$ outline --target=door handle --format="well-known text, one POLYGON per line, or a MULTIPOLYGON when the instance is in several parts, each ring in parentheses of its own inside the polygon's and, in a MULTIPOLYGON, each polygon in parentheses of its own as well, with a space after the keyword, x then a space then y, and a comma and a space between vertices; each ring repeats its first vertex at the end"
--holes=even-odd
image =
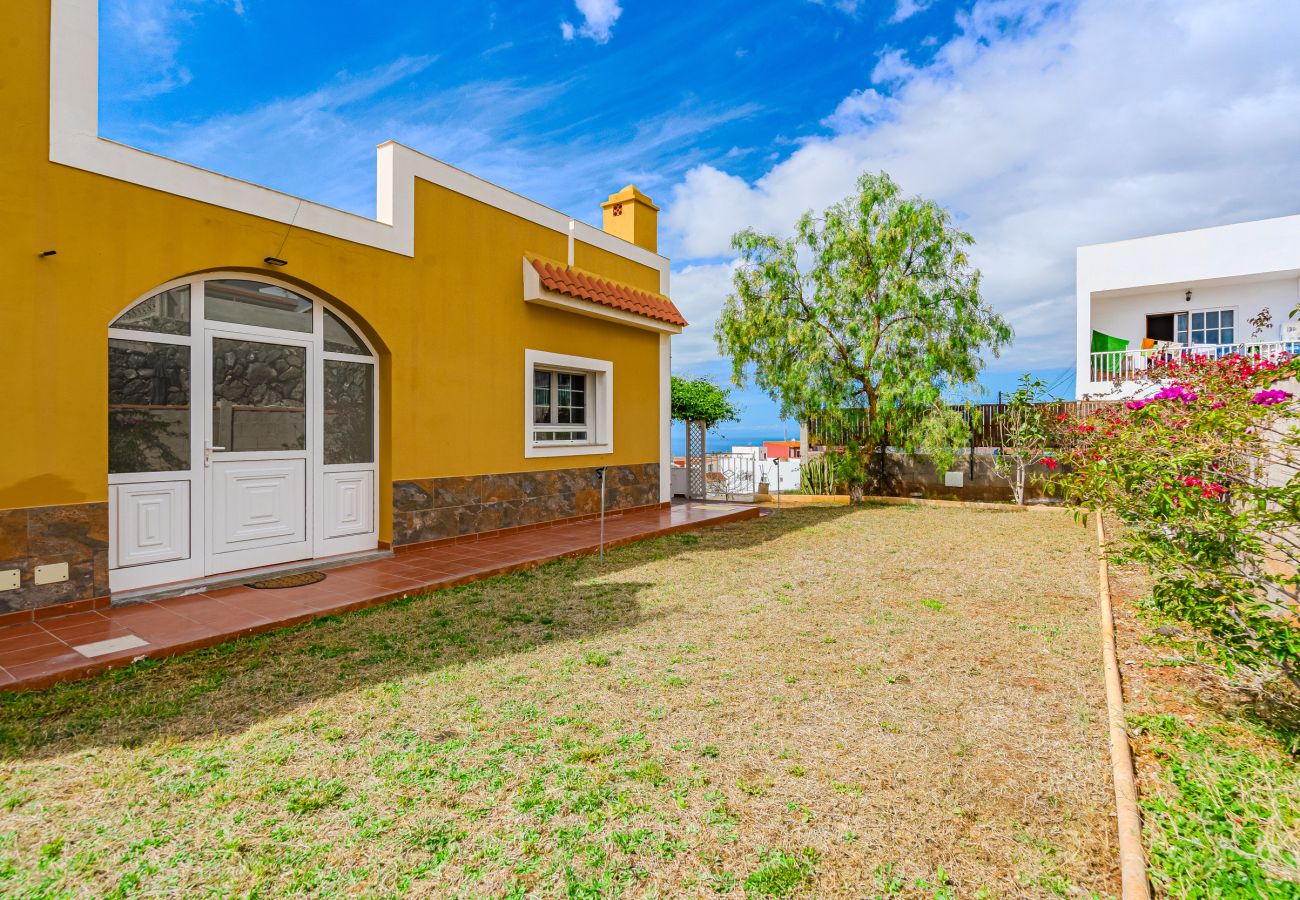
POLYGON ((215 451, 223 451, 227 448, 209 444, 205 446, 204 455, 204 467, 210 467, 212 460, 212 453, 215 451))

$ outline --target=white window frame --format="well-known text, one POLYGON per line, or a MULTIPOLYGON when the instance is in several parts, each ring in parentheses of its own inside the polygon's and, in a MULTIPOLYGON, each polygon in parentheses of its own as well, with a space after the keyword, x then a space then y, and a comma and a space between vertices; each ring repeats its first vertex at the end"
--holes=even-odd
MULTIPOLYGON (((524 457, 531 458, 608 454, 613 452, 613 365, 611 361, 529 349, 525 349, 524 373, 524 457), (567 371, 587 375, 587 421, 588 440, 584 442, 562 441, 536 442, 534 435, 538 428, 534 420, 534 371, 539 368, 548 371, 567 371)), ((555 425, 553 430, 564 430, 564 426, 555 425)))
MULTIPOLYGON (((1242 342, 1235 338, 1240 330, 1240 324, 1238 320, 1238 310, 1236 306, 1211 307, 1187 310, 1179 310, 1174 313, 1174 328, 1175 342, 1178 342, 1179 326, 1179 319, 1185 316, 1186 326, 1186 339, 1182 343, 1186 346, 1232 346, 1242 342), (1234 323, 1231 327, 1234 334, 1234 340, 1228 344, 1205 341, 1199 343, 1192 340, 1192 315, 1197 314, 1203 314, 1212 312, 1219 313, 1229 312, 1233 314, 1234 323)), ((1217 333, 1221 333, 1222 325, 1215 329, 1217 333)))

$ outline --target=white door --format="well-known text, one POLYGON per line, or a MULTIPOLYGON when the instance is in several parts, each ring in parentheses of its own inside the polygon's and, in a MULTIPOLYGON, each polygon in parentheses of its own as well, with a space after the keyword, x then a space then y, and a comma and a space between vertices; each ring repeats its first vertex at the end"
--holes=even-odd
POLYGON ((212 574, 293 561, 313 557, 310 513, 313 423, 311 390, 313 357, 311 341, 208 329, 207 344, 205 479, 207 490, 208 528, 206 572, 212 574))

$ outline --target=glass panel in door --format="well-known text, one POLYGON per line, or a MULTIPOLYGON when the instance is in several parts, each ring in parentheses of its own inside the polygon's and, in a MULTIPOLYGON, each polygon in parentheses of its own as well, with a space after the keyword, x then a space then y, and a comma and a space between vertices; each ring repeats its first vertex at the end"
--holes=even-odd
POLYGON ((108 453, 110 474, 185 471, 190 469, 190 369, 191 347, 185 345, 111 339, 108 343, 108 428, 109 440, 108 453))
POLYGON ((212 445, 225 452, 298 451, 306 450, 306 347, 220 337, 212 337, 212 445))
POLYGON ((368 464, 374 462, 374 367, 368 363, 339 361, 327 359, 323 363, 323 400, 324 434, 323 461, 325 465, 356 464, 368 464))

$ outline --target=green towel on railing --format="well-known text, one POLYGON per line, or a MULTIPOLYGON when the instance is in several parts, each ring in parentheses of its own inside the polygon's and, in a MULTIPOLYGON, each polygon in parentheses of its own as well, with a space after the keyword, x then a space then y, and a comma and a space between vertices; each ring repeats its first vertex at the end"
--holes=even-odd
MULTIPOLYGON (((1098 331, 1093 330, 1091 334, 1091 353, 1108 353, 1116 351, 1124 351, 1128 349, 1129 341, 1111 336, 1098 331)), ((1104 356, 1099 360, 1094 360, 1092 367, 1095 376, 1100 375, 1113 375, 1122 371, 1122 357, 1116 356, 1104 356)))

